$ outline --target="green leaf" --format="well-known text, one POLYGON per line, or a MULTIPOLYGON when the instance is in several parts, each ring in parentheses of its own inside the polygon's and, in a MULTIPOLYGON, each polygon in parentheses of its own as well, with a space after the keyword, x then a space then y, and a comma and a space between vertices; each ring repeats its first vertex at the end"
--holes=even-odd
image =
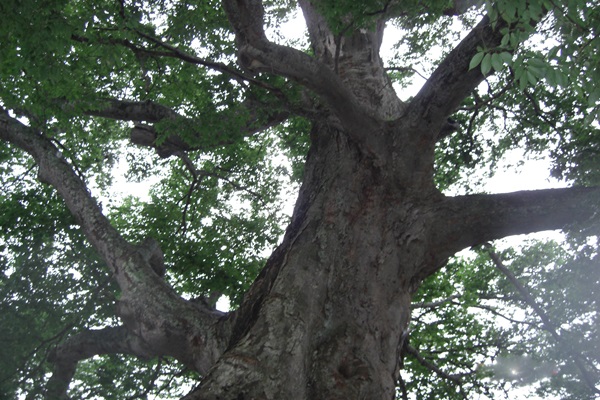
POLYGON ((515 19, 516 9, 515 4, 510 1, 506 1, 508 2, 499 2, 499 6, 502 6, 501 11, 500 11, 502 16, 505 21, 510 22, 514 21, 515 19))
POLYGON ((487 75, 490 71, 492 66, 491 59, 491 55, 490 53, 486 53, 481 62, 481 71, 483 75, 487 75))
POLYGON ((509 65, 509 67, 512 63, 512 59, 513 57, 511 53, 507 52, 503 52, 499 53, 499 55, 502 60, 503 63, 509 65))
POLYGON ((548 68, 549 64, 544 60, 539 58, 533 58, 528 61, 529 66, 530 65, 540 69, 544 69, 548 68))
POLYGON ((528 84, 527 73, 524 73, 519 79, 519 87, 521 91, 523 91, 527 88, 528 84))
POLYGON ((588 105, 589 107, 593 107, 597 106, 600 99, 600 87, 596 88, 589 94, 588 99, 588 105))
POLYGON ((555 72, 556 78, 556 82, 560 87, 565 88, 567 87, 569 82, 568 77, 563 71, 556 69, 555 72))
POLYGON ((475 54, 475 55, 471 60, 469 66, 469 70, 471 70, 478 66, 482 61, 485 55, 485 52, 479 52, 475 54))
POLYGON ((547 83, 547 84, 553 87, 556 87, 557 85, 557 74, 555 69, 551 68, 546 72, 545 78, 547 83))
POLYGON ((509 43, 510 41, 510 46, 513 48, 517 47, 520 42, 520 38, 518 34, 515 32, 511 32, 510 34, 510 38, 509 43))
POLYGON ((500 71, 503 67, 504 63, 499 53, 493 53, 491 59, 491 64, 495 71, 500 71))
POLYGON ((541 68, 531 65, 528 66, 528 71, 537 78, 541 78, 545 76, 545 70, 541 68))
POLYGON ((514 74, 515 80, 519 80, 524 73, 525 71, 525 69, 523 65, 519 63, 514 66, 514 74))
POLYGON ((534 73, 533 74, 529 68, 526 73, 527 80, 532 86, 536 84, 537 82, 537 77, 534 73))

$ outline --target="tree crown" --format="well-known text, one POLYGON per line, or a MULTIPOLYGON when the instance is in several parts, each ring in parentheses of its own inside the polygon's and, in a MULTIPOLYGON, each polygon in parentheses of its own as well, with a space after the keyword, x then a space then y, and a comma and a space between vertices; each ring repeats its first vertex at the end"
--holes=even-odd
MULTIPOLYGON (((183 296, 211 303, 226 295, 236 307, 265 264, 265 250, 275 247, 289 218, 282 210, 285 199, 302 182, 313 122, 337 107, 353 111, 364 95, 343 68, 359 34, 384 34, 384 26, 395 27, 394 53, 381 64, 403 101, 385 111, 357 108, 356 123, 373 120, 385 127, 427 101, 431 109, 417 118, 452 119, 441 131, 435 150, 435 186, 442 192, 464 194, 479 190, 476 172, 492 173, 506 152, 520 148, 525 155, 549 157, 554 177, 575 186, 599 185, 600 157, 600 8, 591 2, 576 0, 559 4, 546 0, 483 2, 459 1, 317 1, 311 9, 318 16, 303 40, 288 41, 281 25, 299 11, 294 1, 214 1, 1 1, 0 6, 0 109, 3 114, 0 152, 1 224, 0 249, 1 336, 9 342, 0 355, 0 397, 43 391, 54 349, 74 332, 117 325, 114 307, 123 290, 113 280, 98 249, 90 247, 78 225, 82 217, 68 210, 60 196, 44 182, 26 146, 11 143, 8 120, 19 121, 53 144, 94 195, 102 198, 101 209, 122 237, 135 244, 150 236, 160 243, 167 271, 165 280, 183 296), (116 196, 114 171, 124 165, 129 182, 156 181, 148 196, 116 196), (453 58, 461 42, 483 17, 488 22, 483 41, 453 58), (289 70, 283 65, 263 65, 260 58, 277 50, 300 63, 289 70), (326 87, 298 72, 301 64, 308 71, 323 65, 327 67, 326 87), (328 59, 313 35, 326 29, 332 55, 328 59), (402 95, 421 75, 424 85, 415 95, 402 95), (462 84, 444 93, 442 83, 448 77, 462 84), (248 14, 232 22, 236 12, 248 14), (260 48, 265 41, 279 46, 260 48), (462 62, 468 69, 453 71, 462 62)), ((415 298, 412 348, 422 352, 405 362, 412 380, 404 389, 429 394, 430 398, 450 398, 502 388, 503 365, 489 363, 490 359, 509 359, 512 354, 531 358, 532 374, 519 376, 520 383, 538 382, 541 393, 560 393, 567 388, 572 398, 591 398, 590 387, 579 387, 577 365, 564 361, 565 352, 577 352, 596 373, 600 355, 588 338, 597 338, 597 255, 590 241, 573 236, 570 249, 554 244, 531 244, 519 256, 510 249, 501 254, 544 300, 555 321, 574 321, 564 333, 582 341, 569 349, 546 346, 551 339, 535 329, 540 315, 499 305, 501 299, 516 307, 524 303, 494 266, 489 251, 480 248, 472 260, 456 258, 422 286, 415 298), (510 323, 498 327, 480 317, 484 311, 502 315, 510 323), (569 280, 593 277, 585 290, 564 284, 569 280), (433 383, 425 378, 432 370, 437 372, 433 383), (467 382, 454 391, 459 377, 467 382), (448 344, 458 353, 449 358, 448 344)), ((171 382, 197 379, 197 373, 161 357, 148 363, 121 355, 108 355, 81 362, 70 393, 72 397, 136 397, 158 392, 167 397, 183 394, 171 382)), ((381 39, 370 38, 360 45, 380 51, 381 39)), ((594 226, 584 226, 586 234, 596 234, 594 226)))

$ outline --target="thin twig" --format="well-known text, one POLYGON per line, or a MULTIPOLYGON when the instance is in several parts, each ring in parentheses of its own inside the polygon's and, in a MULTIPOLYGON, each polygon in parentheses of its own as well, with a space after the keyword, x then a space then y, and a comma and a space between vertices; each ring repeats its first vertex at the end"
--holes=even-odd
POLYGON ((462 296, 459 294, 455 294, 443 299, 437 301, 429 302, 424 302, 413 304, 411 305, 411 309, 428 308, 435 308, 445 304, 448 303, 452 302, 452 300, 460 298, 462 296))
POLYGON ((408 400, 408 394, 407 390, 406 385, 400 373, 398 376, 398 384, 401 391, 402 399, 403 400, 408 400))
POLYGON ((282 95, 281 89, 254 78, 226 64, 203 59, 188 53, 170 44, 165 42, 160 39, 144 33, 138 30, 134 30, 137 34, 151 42, 170 51, 170 54, 165 54, 168 56, 174 57, 193 64, 201 65, 232 76, 240 80, 249 82, 268 90, 282 95))
POLYGON ((412 67, 386 67, 385 70, 388 71, 396 71, 405 72, 410 71, 415 73, 421 77, 422 79, 427 80, 428 78, 424 76, 424 75, 414 68, 412 67))
POLYGON ((451 375, 443 371, 433 363, 429 361, 421 355, 417 349, 407 344, 404 348, 406 352, 416 358, 419 363, 430 370, 434 372, 441 377, 445 379, 453 382, 460 385, 461 383, 460 378, 454 375, 451 375))

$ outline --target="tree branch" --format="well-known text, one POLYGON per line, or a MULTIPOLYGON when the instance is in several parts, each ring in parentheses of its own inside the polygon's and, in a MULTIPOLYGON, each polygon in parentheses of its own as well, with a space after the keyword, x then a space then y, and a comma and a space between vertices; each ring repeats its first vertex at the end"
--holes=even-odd
POLYGON ((447 199, 439 209, 438 225, 434 240, 439 245, 438 249, 445 255, 449 256, 465 248, 508 236, 547 230, 567 229, 571 226, 585 224, 591 235, 598 233, 600 214, 600 187, 574 187, 570 188, 523 191, 503 194, 459 196, 447 199))
POLYGON ((403 379, 401 374, 398 374, 398 385, 401 391, 402 400, 408 400, 408 394, 406 386, 406 384, 403 379))
MULTIPOLYGON (((123 46, 131 50, 137 56, 150 57, 168 57, 175 58, 188 63, 196 65, 200 65, 230 76, 239 81, 246 81, 269 90, 275 91, 279 92, 279 89, 265 82, 258 80, 227 64, 206 59, 201 58, 187 52, 178 47, 168 43, 159 38, 153 36, 136 29, 131 29, 137 34, 148 42, 161 47, 167 51, 150 50, 141 46, 137 45, 126 39, 104 38, 94 38, 93 42, 103 44, 123 46)), ((91 39, 78 35, 71 35, 72 40, 83 43, 92 43, 91 39)))
POLYGON ((451 301, 459 298, 463 296, 460 294, 455 294, 445 298, 437 301, 429 302, 423 302, 415 303, 411 304, 411 309, 413 310, 421 308, 437 308, 441 306, 453 302, 451 301))
POLYGON ((130 244, 124 240, 110 224, 107 219, 101 212, 97 203, 89 193, 84 183, 74 172, 64 159, 61 152, 50 141, 38 132, 9 116, 7 112, 0 110, 0 138, 9 142, 29 153, 35 160, 38 165, 38 178, 41 182, 51 184, 55 187, 82 228, 88 239, 114 272, 116 268, 115 250, 119 249, 123 252, 130 252, 132 249, 130 244))
POLYGON ((500 21, 493 29, 488 17, 484 17, 462 41, 448 55, 440 64, 410 104, 407 111, 407 115, 415 114, 410 117, 420 121, 424 120, 436 125, 441 125, 445 120, 476 87, 486 78, 481 72, 480 68, 469 69, 469 64, 471 60, 478 51, 478 47, 488 49, 497 47, 500 43, 503 35, 499 31, 504 24, 500 21))
POLYGON ((233 143, 236 138, 251 136, 264 130, 277 125, 286 120, 291 114, 289 110, 281 107, 281 102, 267 105, 258 101, 248 100, 238 103, 234 109, 223 112, 221 118, 214 118, 225 124, 231 121, 231 129, 220 129, 216 132, 211 132, 212 137, 208 137, 207 133, 203 129, 202 120, 198 121, 181 115, 168 107, 150 101, 140 102, 112 99, 108 99, 96 109, 83 111, 88 115, 126 121, 135 121, 139 123, 131 130, 131 140, 134 144, 155 148, 159 156, 165 158, 183 151, 204 150, 233 143), (155 143, 159 135, 166 132, 157 132, 154 126, 139 122, 159 122, 164 120, 172 120, 174 126, 183 126, 188 127, 193 131, 185 133, 187 137, 192 139, 185 142, 178 133, 169 133, 159 146, 155 143), (196 145, 188 144, 195 141, 201 143, 196 145), (245 122, 239 123, 240 118, 245 122))
POLYGON ((444 379, 449 380, 455 383, 460 385, 461 381, 459 377, 449 374, 443 371, 438 367, 423 357, 418 350, 411 346, 407 344, 404 348, 407 354, 411 355, 422 365, 435 373, 444 379))
POLYGON ((133 335, 123 326, 93 330, 86 330, 72 336, 52 350, 47 360, 54 364, 52 375, 46 386, 46 399, 67 399, 66 393, 69 385, 75 373, 78 362, 96 355, 111 354, 130 354, 146 359, 155 356, 150 347, 139 338, 133 335))
POLYGON ((169 51, 162 55, 166 56, 173 57, 192 64, 201 65, 231 76, 239 81, 247 81, 269 90, 275 91, 279 91, 279 89, 264 82, 258 80, 226 64, 203 59, 188 53, 175 46, 168 43, 158 38, 149 35, 138 30, 135 30, 136 33, 151 42, 169 51))
MULTIPOLYGON (((241 125, 233 122, 231 127, 226 127, 215 132, 211 132, 211 138, 205 132, 197 131, 191 132, 192 140, 186 141, 176 134, 169 134, 166 139, 157 146, 156 141, 159 134, 153 126, 144 124, 138 124, 131 130, 131 139, 132 143, 143 146, 153 147, 159 156, 164 158, 184 152, 191 151, 204 151, 234 143, 240 138, 252 136, 269 128, 277 126, 284 121, 291 115, 288 111, 270 108, 271 112, 265 116, 256 114, 257 109, 253 107, 246 109, 244 104, 232 115, 222 115, 227 120, 235 120, 238 114, 244 116, 245 123, 241 125), (195 145, 188 142, 201 142, 195 145)), ((202 128, 201 123, 195 123, 188 118, 184 126, 189 126, 202 128)))
MULTIPOLYGON (((151 101, 138 102, 114 99, 105 99, 95 108, 83 111, 87 115, 126 121, 137 121, 156 122, 170 118, 175 119, 183 117, 173 110, 167 107, 151 101)), ((67 104, 62 108, 68 111, 78 106, 75 104, 67 104)))
POLYGON ((76 175, 50 140, 32 128, 27 126, 0 110, 0 138, 9 142, 29 153, 39 166, 38 176, 41 181, 54 186, 82 228, 86 236, 110 269, 122 292, 117 307, 117 313, 123 320, 128 329, 155 349, 156 354, 172 356, 204 373, 212 366, 226 348, 231 332, 231 320, 213 308, 192 303, 181 298, 159 275, 162 271, 162 253, 157 243, 145 240, 141 245, 132 245, 122 238, 103 214, 82 180, 76 175))
POLYGON ((444 15, 452 16, 456 16, 461 15, 467 12, 471 8, 480 5, 482 1, 476 0, 452 0, 446 9, 443 11, 444 15))
POLYGON ((253 72, 273 73, 293 80, 316 93, 338 117, 351 137, 359 143, 365 143, 368 149, 373 144, 372 135, 379 126, 378 122, 360 107, 354 95, 343 83, 339 76, 327 66, 305 53, 290 47, 279 45, 268 41, 264 32, 263 25, 264 10, 261 0, 223 0, 223 4, 236 35, 239 51, 238 56, 241 66, 253 72))

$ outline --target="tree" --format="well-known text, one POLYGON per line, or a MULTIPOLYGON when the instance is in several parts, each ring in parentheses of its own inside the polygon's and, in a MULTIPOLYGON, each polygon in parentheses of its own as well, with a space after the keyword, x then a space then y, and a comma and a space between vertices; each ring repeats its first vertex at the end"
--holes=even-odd
POLYGON ((8 397, 26 393, 30 398, 143 397, 151 393, 182 396, 181 381, 198 385, 185 399, 387 399, 416 393, 417 398, 463 398, 504 388, 499 363, 489 364, 490 358, 509 361, 510 352, 530 367, 540 356, 561 361, 536 364, 553 372, 521 380, 543 381, 541 390, 587 399, 598 393, 598 261, 591 237, 598 233, 599 55, 600 8, 585 1, 472 2, 466 1, 297 1, 224 0, 219 1, 2 1, 0 89, 2 156, 2 336, 10 343, 2 357, 1 393, 8 397), (508 149, 551 154, 554 175, 571 183, 569 188, 498 194, 475 194, 461 186, 470 172, 493 166, 508 149), (507 236, 555 229, 569 230, 575 253, 555 245, 534 245, 521 256, 480 246, 507 236), (148 200, 111 197, 111 171, 125 152, 131 179, 161 178, 148 200), (511 337, 504 328, 488 324, 473 308, 499 313, 515 309, 490 306, 485 300, 528 304, 534 311, 511 337), (299 184, 298 199, 281 243, 265 262, 260 251, 277 241, 282 220, 279 203, 285 175, 299 184), (402 101, 396 92, 414 72, 413 63, 428 54, 434 67, 417 95, 402 101), (298 5, 306 21, 308 42, 286 43, 276 31, 298 5), (398 54, 385 65, 379 53, 386 24, 399 27, 398 54), (566 281, 574 277, 589 283, 586 293, 561 301, 564 294, 577 292, 566 281), (214 300, 222 295, 230 296, 235 311, 217 312, 214 300), (469 246, 479 250, 476 259, 451 258, 469 246), (548 312, 535 304, 545 294, 558 306, 548 312), (554 347, 538 347, 555 338, 554 347), (290 166, 277 160, 285 154, 290 166), (100 204, 90 192, 104 197, 100 204), (527 276, 531 287, 519 283, 527 276))

